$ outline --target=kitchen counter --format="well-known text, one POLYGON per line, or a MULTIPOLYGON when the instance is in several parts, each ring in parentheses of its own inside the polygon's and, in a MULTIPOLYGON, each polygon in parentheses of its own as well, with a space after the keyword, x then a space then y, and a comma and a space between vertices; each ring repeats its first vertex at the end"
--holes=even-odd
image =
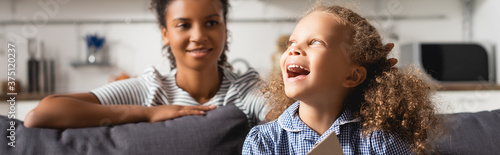
POLYGON ((21 93, 17 93, 17 95, 12 95, 0 94, 0 100, 3 101, 9 100, 10 97, 16 97, 15 99, 16 101, 23 100, 40 100, 49 95, 52 95, 48 93, 33 93, 19 92, 21 93))
POLYGON ((500 85, 495 84, 475 83, 443 83, 438 87, 438 91, 462 91, 481 90, 500 90, 500 85))

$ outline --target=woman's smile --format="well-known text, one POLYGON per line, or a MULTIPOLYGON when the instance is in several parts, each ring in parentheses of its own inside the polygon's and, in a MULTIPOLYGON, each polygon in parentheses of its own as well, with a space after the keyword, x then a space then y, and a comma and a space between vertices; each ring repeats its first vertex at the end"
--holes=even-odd
POLYGON ((190 55, 196 58, 201 58, 209 54, 210 54, 210 52, 214 49, 212 48, 195 48, 197 49, 187 50, 185 51, 189 53, 189 55, 190 55))

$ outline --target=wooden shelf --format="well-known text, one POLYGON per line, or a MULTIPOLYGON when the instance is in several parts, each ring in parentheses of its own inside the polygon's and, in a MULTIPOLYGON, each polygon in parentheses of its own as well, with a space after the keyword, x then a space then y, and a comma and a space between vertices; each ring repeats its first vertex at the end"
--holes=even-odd
POLYGON ((107 62, 98 62, 94 63, 80 62, 71 62, 71 66, 76 67, 94 66, 109 66, 111 65, 107 62))
POLYGON ((440 85, 438 88, 439 91, 464 91, 483 90, 500 90, 500 85, 496 84, 492 84, 476 83, 446 83, 442 84, 438 84, 440 85))
POLYGON ((15 96, 16 101, 23 100, 40 100, 49 95, 52 95, 48 93, 31 93, 19 92, 21 93, 17 93, 17 95, 14 95, 0 94, 0 99, 1 101, 5 101, 10 99, 10 97, 14 97, 15 96))

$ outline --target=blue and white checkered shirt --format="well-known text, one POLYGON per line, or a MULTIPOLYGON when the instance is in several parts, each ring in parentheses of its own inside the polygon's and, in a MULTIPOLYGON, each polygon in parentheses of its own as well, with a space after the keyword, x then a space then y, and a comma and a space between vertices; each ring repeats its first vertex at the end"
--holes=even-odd
POLYGON ((247 136, 243 148, 243 154, 307 154, 316 144, 320 142, 328 135, 333 132, 337 135, 343 151, 345 155, 354 154, 412 154, 411 149, 409 144, 396 135, 379 131, 374 132, 365 137, 362 134, 362 127, 359 118, 353 118, 351 111, 347 109, 342 111, 339 117, 323 135, 318 134, 301 121, 297 113, 299 106, 298 101, 292 105, 276 120, 272 122, 254 127, 247 136))

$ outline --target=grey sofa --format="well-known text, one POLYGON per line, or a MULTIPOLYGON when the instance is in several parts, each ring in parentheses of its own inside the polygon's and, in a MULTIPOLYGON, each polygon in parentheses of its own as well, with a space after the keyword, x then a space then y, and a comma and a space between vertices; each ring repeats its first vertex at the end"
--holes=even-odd
POLYGON ((474 113, 463 113, 449 114, 445 115, 444 119, 445 134, 437 142, 434 146, 437 154, 450 155, 489 155, 500 154, 500 108, 499 110, 478 112, 474 113))
POLYGON ((241 154, 241 150, 245 137, 249 130, 247 120, 245 114, 232 104, 231 106, 223 106, 208 112, 205 116, 187 116, 162 122, 154 123, 132 123, 123 125, 63 130, 32 128, 25 128, 21 121, 15 120, 15 147, 8 146, 10 139, 4 138, 10 134, 7 130, 11 127, 9 122, 13 121, 4 116, 0 116, 0 134, 3 138, 0 141, 0 154, 17 155, 42 154, 53 155, 88 154, 86 155, 115 154, 121 155, 126 154, 136 155, 146 154, 241 154))
MULTIPOLYGON (((10 119, 4 116, 0 117, 0 135, 5 138, 0 139, 0 154, 93 154, 209 154, 240 154, 243 141, 248 131, 248 124, 245 116, 236 106, 224 106, 208 112, 206 116, 188 116, 157 123, 132 123, 123 125, 77 129, 58 130, 50 129, 29 129, 24 127, 21 121, 15 121, 16 147, 11 147, 6 144, 11 141, 6 136, 11 133, 6 129, 10 128, 10 119)), ((437 154, 462 154, 466 155, 475 154, 500 154, 500 110, 487 112, 446 114, 445 125, 449 132, 434 145, 437 154)))

